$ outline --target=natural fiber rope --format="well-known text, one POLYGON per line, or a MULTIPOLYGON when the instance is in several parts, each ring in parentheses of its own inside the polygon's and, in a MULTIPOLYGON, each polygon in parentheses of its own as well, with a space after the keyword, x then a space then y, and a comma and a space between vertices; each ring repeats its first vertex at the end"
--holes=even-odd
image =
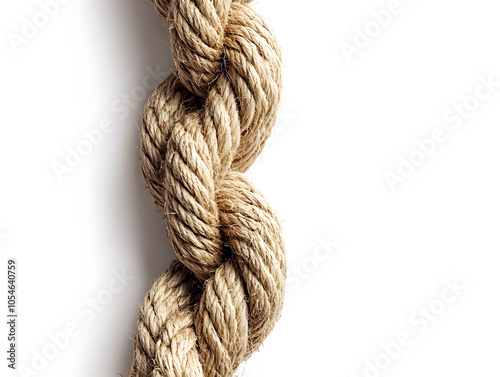
POLYGON ((281 56, 275 37, 258 14, 243 0, 152 0, 169 31, 175 70, 154 92, 146 105, 141 134, 141 167, 147 185, 159 210, 165 215, 167 236, 171 239, 177 258, 155 282, 147 294, 140 310, 130 377, 189 376, 229 376, 257 349, 272 330, 280 315, 283 302, 286 273, 285 251, 280 224, 275 213, 262 196, 243 176, 261 152, 275 122, 281 93, 281 56))

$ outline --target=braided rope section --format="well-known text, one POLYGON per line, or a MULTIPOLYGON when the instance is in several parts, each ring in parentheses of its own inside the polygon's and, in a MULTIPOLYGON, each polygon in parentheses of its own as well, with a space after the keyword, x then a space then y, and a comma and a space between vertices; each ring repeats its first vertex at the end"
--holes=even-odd
POLYGON ((177 258, 153 284, 140 309, 130 377, 189 376, 227 377, 233 374, 241 362, 247 359, 256 351, 272 330, 280 315, 283 304, 286 274, 286 256, 280 223, 275 213, 262 196, 243 176, 262 150, 275 122, 281 93, 281 56, 275 37, 259 15, 243 0, 152 0, 169 31, 175 70, 154 92, 146 105, 141 134, 141 168, 146 184, 166 222, 166 234, 170 238, 177 258))

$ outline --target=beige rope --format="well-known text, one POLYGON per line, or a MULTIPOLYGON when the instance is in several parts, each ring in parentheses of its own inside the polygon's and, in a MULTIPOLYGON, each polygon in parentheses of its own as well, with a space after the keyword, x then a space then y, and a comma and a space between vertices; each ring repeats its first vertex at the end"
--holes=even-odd
POLYGON ((155 282, 147 294, 140 310, 130 377, 169 376, 230 376, 262 343, 272 330, 280 315, 283 302, 286 274, 286 258, 280 224, 275 213, 262 196, 243 176, 262 150, 276 119, 281 90, 281 56, 275 37, 259 15, 255 13, 246 0, 152 0, 169 31, 175 70, 154 92, 146 105, 141 134, 141 167, 147 185, 159 210, 165 215, 167 236, 171 239, 177 258, 155 282))

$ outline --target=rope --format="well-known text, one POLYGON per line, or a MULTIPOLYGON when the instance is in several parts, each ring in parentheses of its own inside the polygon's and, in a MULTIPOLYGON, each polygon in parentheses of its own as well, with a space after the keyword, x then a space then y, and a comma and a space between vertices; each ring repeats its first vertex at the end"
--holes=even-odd
POLYGON ((256 351, 272 330, 280 315, 283 303, 286 274, 286 257, 280 223, 275 213, 262 196, 243 176, 261 152, 275 122, 281 93, 281 56, 275 37, 261 18, 250 6, 248 0, 152 0, 169 31, 175 70, 152 94, 146 106, 142 125, 140 151, 142 172, 147 186, 159 211, 164 215, 167 235, 171 241, 177 258, 152 285, 140 309, 130 377, 189 376, 227 377, 233 374, 241 362, 247 359, 256 351))

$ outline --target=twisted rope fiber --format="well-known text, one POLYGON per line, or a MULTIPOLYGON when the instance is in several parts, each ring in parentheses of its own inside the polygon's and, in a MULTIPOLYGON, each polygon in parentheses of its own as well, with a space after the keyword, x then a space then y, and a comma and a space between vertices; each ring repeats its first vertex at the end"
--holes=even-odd
POLYGON ((281 93, 281 56, 275 37, 259 15, 243 0, 152 0, 169 31, 175 70, 152 94, 146 106, 142 125, 140 151, 142 173, 156 205, 166 219, 166 234, 170 238, 177 258, 152 285, 140 309, 130 377, 189 376, 227 377, 233 374, 241 362, 247 359, 256 351, 272 330, 280 315, 283 303, 286 274, 286 258, 280 223, 275 213, 262 196, 243 176, 262 150, 275 122, 281 93))

